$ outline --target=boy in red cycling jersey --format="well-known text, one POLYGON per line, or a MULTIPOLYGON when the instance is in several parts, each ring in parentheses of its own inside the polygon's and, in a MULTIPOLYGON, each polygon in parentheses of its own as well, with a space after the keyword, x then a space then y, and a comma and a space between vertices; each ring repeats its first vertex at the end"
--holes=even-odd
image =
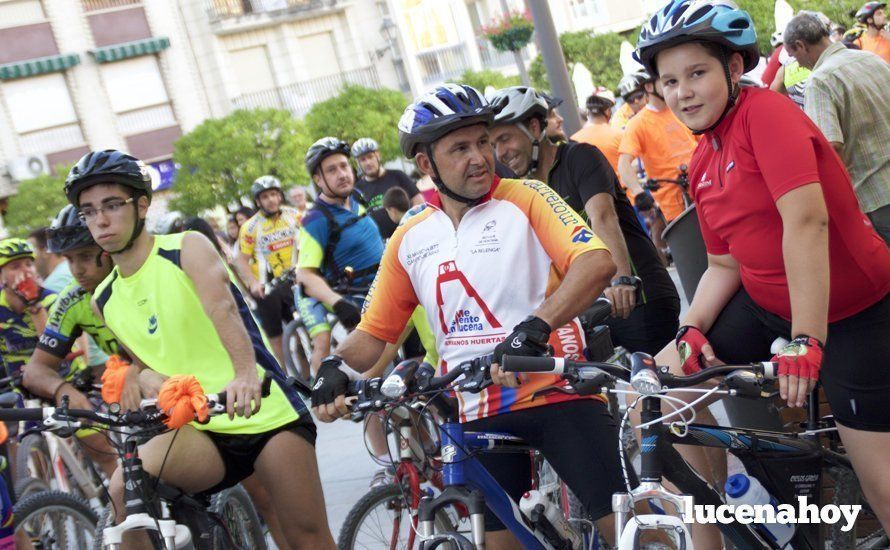
MULTIPOLYGON (((731 364, 764 360, 770 356, 770 343, 779 336, 791 340, 778 354, 780 394, 789 406, 802 406, 817 382, 821 382, 833 411, 841 437, 868 500, 884 527, 890 527, 890 483, 885 474, 890 464, 890 410, 885 406, 890 398, 890 252, 859 208, 849 177, 839 157, 812 121, 786 98, 768 90, 738 87, 739 78, 758 63, 756 36, 750 15, 724 0, 704 2, 672 0, 643 27, 637 47, 637 58, 657 77, 668 106, 684 124, 702 137, 690 165, 690 185, 708 252, 708 264, 675 342, 657 356, 659 364, 670 364, 673 372, 691 373, 723 361, 731 364)), ((705 457, 687 455, 705 473, 705 457)), ((705 547, 717 547, 720 535, 711 527, 713 538, 705 547)))

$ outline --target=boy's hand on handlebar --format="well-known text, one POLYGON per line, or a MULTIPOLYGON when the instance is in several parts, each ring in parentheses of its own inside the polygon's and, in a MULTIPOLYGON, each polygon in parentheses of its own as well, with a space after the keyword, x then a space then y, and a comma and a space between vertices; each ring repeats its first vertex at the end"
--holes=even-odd
POLYGON ((260 379, 257 374, 255 368, 238 375, 228 384, 224 390, 227 396, 226 410, 231 421, 237 415, 248 419, 260 410, 260 406, 262 397, 262 384, 260 379))
POLYGON ((823 357, 823 345, 818 339, 802 335, 785 345, 781 351, 771 359, 778 364, 779 389, 781 397, 790 407, 803 407, 809 393, 814 389, 819 377, 819 372, 823 357))
POLYGON ((702 332, 696 327, 687 325, 680 328, 676 337, 676 345, 680 357, 682 370, 687 376, 698 372, 707 367, 723 364, 716 356, 710 343, 702 332))
POLYGON ((133 365, 130 365, 127 371, 120 398, 120 404, 123 410, 138 410, 140 406, 142 395, 140 384, 140 369, 133 365))
POLYGON ((316 382, 312 388, 311 399, 313 413, 321 422, 331 422, 349 414, 349 410, 346 404, 345 395, 349 380, 347 374, 339 368, 343 363, 341 358, 334 354, 323 359, 316 375, 316 382))

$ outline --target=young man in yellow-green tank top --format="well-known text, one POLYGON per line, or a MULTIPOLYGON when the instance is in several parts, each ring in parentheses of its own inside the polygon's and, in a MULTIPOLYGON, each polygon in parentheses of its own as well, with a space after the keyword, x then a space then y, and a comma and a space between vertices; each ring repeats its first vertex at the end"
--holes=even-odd
MULTIPOLYGON (((212 244, 204 236, 192 232, 154 237, 143 230, 151 195, 151 181, 144 163, 116 150, 88 153, 71 169, 64 188, 69 201, 75 205, 97 243, 112 256, 116 267, 94 292, 93 307, 141 369, 140 378, 143 393, 153 394, 165 378, 177 374, 195 375, 207 394, 227 390, 229 415, 215 417, 206 425, 192 424, 156 437, 139 449, 146 472, 160 477, 167 483, 188 492, 214 492, 233 485, 253 474, 267 489, 290 547, 335 548, 328 526, 314 448, 316 429, 301 399, 283 384, 284 376, 260 330, 212 244), (276 382, 269 396, 261 399, 261 373, 268 372, 276 382)), ((124 517, 122 476, 117 471, 109 486, 119 523, 124 517)), ((129 533, 124 542, 126 548, 151 547, 143 534, 129 533)))

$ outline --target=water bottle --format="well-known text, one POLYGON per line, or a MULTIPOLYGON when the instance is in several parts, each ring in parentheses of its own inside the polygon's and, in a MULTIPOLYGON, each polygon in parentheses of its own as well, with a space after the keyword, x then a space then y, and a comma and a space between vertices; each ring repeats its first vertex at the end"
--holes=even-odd
MULTIPOLYGON (((725 485, 726 497, 727 504, 731 504, 736 506, 744 504, 751 505, 771 505, 775 510, 778 505, 777 499, 773 498, 755 477, 750 477, 743 473, 739 473, 729 477, 725 485)), ((793 548, 788 544, 794 534, 796 527, 792 524, 777 523, 762 523, 754 524, 761 532, 775 542, 780 548, 787 549, 793 548)))
POLYGON ((527 517, 532 518, 534 510, 540 506, 543 517, 548 521, 555 530, 558 536, 570 543, 572 548, 576 549, 581 548, 582 541, 580 536, 572 527, 560 509, 549 499, 544 496, 544 494, 537 490, 532 490, 525 493, 519 503, 520 509, 527 517))

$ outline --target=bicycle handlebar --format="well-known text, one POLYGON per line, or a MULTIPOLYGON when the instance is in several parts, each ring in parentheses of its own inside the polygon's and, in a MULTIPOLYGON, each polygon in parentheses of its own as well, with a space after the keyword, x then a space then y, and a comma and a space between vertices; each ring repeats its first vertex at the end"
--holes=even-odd
POLYGON ((709 367, 691 375, 685 376, 673 375, 665 369, 656 369, 654 360, 649 355, 638 352, 631 355, 631 371, 620 366, 607 363, 572 361, 565 358, 505 356, 503 368, 506 372, 545 373, 560 374, 565 378, 575 380, 598 380, 607 385, 619 380, 631 383, 638 392, 646 394, 656 393, 665 388, 675 389, 693 387, 715 378, 723 376, 728 377, 739 372, 750 372, 763 379, 774 380, 777 376, 777 367, 775 363, 765 362, 746 365, 728 365, 709 367))
MULTIPOLYGON (((15 422, 20 421, 44 423, 44 429, 51 429, 62 424, 86 420, 106 425, 119 427, 132 426, 150 427, 162 423, 166 415, 162 410, 157 409, 157 399, 149 399, 141 401, 139 410, 120 413, 101 413, 93 410, 83 409, 70 409, 57 407, 5 408, 0 409, 0 421, 6 421, 15 422)), ((218 393, 206 395, 208 412, 209 416, 217 416, 226 413, 227 394, 225 390, 218 393)), ((262 386, 262 397, 268 397, 271 391, 272 378, 265 375, 262 386)))

